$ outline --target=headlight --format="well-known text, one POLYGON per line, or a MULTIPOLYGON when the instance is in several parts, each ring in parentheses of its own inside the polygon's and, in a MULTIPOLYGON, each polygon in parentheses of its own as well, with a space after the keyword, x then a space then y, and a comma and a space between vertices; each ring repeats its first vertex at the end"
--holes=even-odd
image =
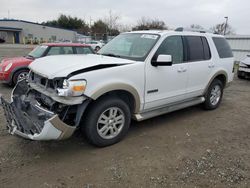
POLYGON ((65 79, 63 82, 63 84, 62 88, 58 88, 57 90, 58 96, 79 96, 83 95, 84 92, 86 88, 87 82, 84 80, 80 80, 70 81, 65 79))
POLYGON ((242 62, 240 62, 239 66, 242 67, 249 67, 247 65, 242 62))
POLYGON ((13 63, 9 63, 5 68, 4 71, 6 72, 11 68, 13 63))

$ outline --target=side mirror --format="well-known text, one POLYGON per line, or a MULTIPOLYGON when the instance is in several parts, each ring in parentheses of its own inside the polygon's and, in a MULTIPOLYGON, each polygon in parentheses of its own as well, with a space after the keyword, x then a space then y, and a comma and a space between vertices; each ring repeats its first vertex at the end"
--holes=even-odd
POLYGON ((172 66, 172 56, 170 55, 158 55, 156 62, 155 60, 152 60, 151 64, 154 66, 172 66))

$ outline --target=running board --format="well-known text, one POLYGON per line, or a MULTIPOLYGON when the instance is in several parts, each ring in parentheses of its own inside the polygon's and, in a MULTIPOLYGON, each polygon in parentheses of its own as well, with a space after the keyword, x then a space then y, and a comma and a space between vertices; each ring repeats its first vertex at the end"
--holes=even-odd
POLYGON ((135 114, 134 117, 134 119, 138 121, 142 121, 150 118, 164 114, 178 110, 188 107, 196 105, 204 102, 205 100, 205 98, 203 97, 199 97, 191 100, 186 101, 181 103, 176 103, 172 105, 169 105, 165 107, 160 108, 150 111, 144 112, 139 114, 135 114))

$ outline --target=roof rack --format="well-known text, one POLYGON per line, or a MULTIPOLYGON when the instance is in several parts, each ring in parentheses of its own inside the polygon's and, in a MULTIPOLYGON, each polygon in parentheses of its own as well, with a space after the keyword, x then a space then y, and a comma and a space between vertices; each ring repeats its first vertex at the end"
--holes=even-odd
POLYGON ((187 28, 181 27, 179 27, 174 30, 180 32, 187 31, 193 32, 206 33, 212 33, 210 31, 202 29, 187 28))

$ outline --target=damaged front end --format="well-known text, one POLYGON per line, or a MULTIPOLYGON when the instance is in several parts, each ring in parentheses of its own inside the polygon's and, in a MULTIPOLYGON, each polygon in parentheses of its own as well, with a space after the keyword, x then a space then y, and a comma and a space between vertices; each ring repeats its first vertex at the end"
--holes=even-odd
POLYGON ((68 138, 72 135, 79 125, 83 113, 86 108, 89 101, 88 99, 84 100, 81 104, 67 105, 54 100, 50 97, 45 95, 29 86, 28 82, 25 80, 21 80, 16 86, 12 93, 12 98, 10 103, 6 101, 3 97, 0 97, 0 104, 2 104, 7 121, 7 127, 10 133, 18 135, 22 137, 34 140, 60 140, 68 138))

